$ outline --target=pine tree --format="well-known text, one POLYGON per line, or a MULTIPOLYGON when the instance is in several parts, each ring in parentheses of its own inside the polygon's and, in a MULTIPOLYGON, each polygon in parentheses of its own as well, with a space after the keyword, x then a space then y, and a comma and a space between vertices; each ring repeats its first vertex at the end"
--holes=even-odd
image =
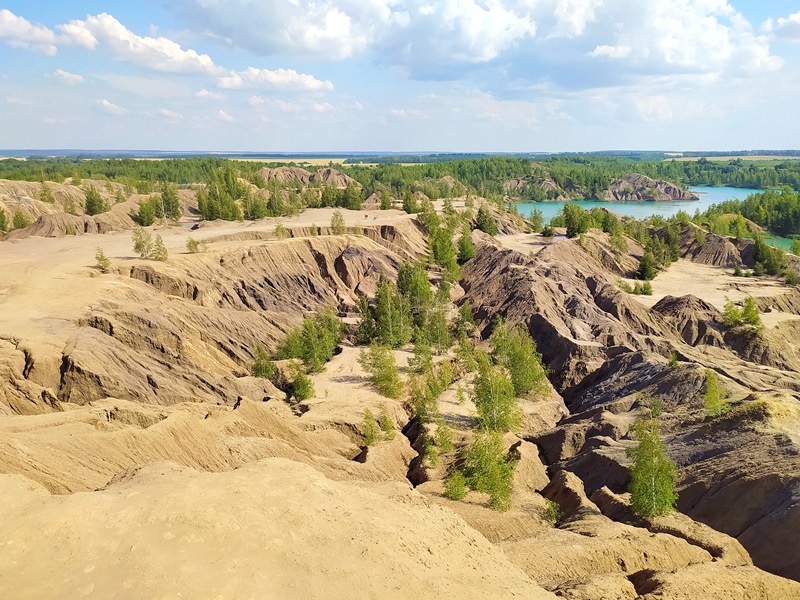
POLYGON ((673 510, 677 497, 675 490, 677 475, 676 467, 667 456, 665 444, 661 441, 659 419, 656 411, 651 409, 645 417, 639 419, 631 429, 634 439, 638 442, 636 446, 628 449, 627 454, 634 461, 629 470, 630 475, 631 509, 637 516, 647 518, 662 515, 673 510))
POLYGON ((105 211, 106 207, 104 202, 98 191, 91 184, 86 192, 85 203, 85 211, 87 215, 96 215, 105 211))
POLYGON ((495 220, 488 208, 484 205, 480 205, 476 218, 476 228, 492 236, 496 235, 498 232, 498 228, 495 220))
POLYGON ((458 243, 458 263, 461 265, 475 257, 475 249, 471 239, 471 231, 468 225, 464 225, 461 236, 458 243))
POLYGON ((97 246, 95 256, 97 269, 102 273, 107 274, 110 269, 111 265, 110 259, 105 255, 103 249, 97 246))

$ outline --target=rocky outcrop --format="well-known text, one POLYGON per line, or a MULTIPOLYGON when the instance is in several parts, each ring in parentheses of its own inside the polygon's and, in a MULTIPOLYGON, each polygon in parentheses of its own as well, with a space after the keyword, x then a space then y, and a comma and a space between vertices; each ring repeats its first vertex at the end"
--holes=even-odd
POLYGON ((635 202, 648 201, 687 201, 700 200, 696 195, 667 181, 658 180, 636 173, 631 173, 622 178, 611 182, 608 189, 597 194, 597 199, 601 201, 635 202))

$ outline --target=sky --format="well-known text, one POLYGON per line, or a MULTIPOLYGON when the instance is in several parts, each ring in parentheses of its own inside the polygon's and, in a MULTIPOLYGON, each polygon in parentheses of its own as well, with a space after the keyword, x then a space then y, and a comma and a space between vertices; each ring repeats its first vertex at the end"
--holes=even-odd
POLYGON ((43 1, 0 1, 0 148, 290 152, 552 152, 608 150, 708 150, 795 149, 800 147, 800 0, 239 0, 43 1))

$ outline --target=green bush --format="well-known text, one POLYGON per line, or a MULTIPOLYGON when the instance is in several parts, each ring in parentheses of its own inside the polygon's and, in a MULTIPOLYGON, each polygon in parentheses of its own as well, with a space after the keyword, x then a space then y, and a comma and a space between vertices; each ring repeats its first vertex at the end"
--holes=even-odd
POLYGON ((705 396, 704 394, 705 409, 708 416, 717 417, 729 411, 730 405, 725 400, 726 395, 724 389, 721 387, 718 376, 714 371, 706 368, 705 375, 705 396))
POLYGON ((342 235, 346 234, 347 230, 345 223, 344 217, 342 213, 339 209, 335 209, 333 213, 331 219, 331 223, 330 223, 333 235, 342 235))
POLYGON ((102 273, 107 273, 110 269, 111 263, 109 258, 105 255, 103 249, 97 246, 95 255, 96 263, 96 268, 102 273))
POLYGON ((498 228, 496 222, 489 209, 484 205, 480 205, 476 218, 476 228, 492 236, 496 235, 498 232, 498 228))
POLYGON ((379 393, 387 397, 396 399, 402 395, 404 388, 394 356, 387 346, 375 344, 367 351, 362 349, 359 356, 359 363, 369 375, 370 382, 378 389, 379 393))
POLYGON ((380 441, 381 431, 372 412, 369 409, 365 410, 362 427, 364 439, 364 443, 367 447, 373 445, 380 441))
POLYGON ((86 192, 85 203, 85 211, 87 215, 97 215, 107 210, 105 203, 97 190, 91 184, 86 192))
POLYGON ((256 348, 253 362, 251 366, 251 374, 256 377, 270 379, 273 377, 275 371, 274 366, 269 355, 264 347, 259 344, 256 348))
POLYGON ((13 217, 13 229, 24 229, 30 225, 30 220, 19 210, 15 210, 13 217))
POLYGON ((186 246, 188 253, 196 253, 200 252, 200 244, 196 240, 191 237, 187 238, 186 246))
POLYGON ((309 377, 303 372, 299 372, 292 383, 290 396, 294 399, 295 402, 301 402, 312 397, 315 393, 313 383, 309 377))
POLYGON ((444 496, 455 501, 461 500, 467 495, 467 481, 463 473, 458 470, 454 470, 445 478, 444 485, 444 496))
POLYGON ((393 440, 396 434, 395 425, 386 408, 385 405, 381 404, 378 420, 380 428, 387 440, 393 440))
POLYGON ((488 493, 490 497, 489 504, 490 508, 500 511, 505 511, 509 509, 516 461, 508 458, 502 442, 502 437, 499 432, 478 432, 473 442, 466 451, 464 457, 464 473, 470 487, 476 491, 488 493))
POLYGON ((564 517, 563 511, 558 503, 547 498, 545 498, 546 506, 543 512, 543 518, 554 526, 558 525, 564 517))
POLYGON ((660 425, 658 417, 651 411, 649 415, 638 420, 630 430, 637 442, 636 446, 627 450, 627 456, 634 461, 629 470, 630 474, 631 510, 638 516, 646 518, 662 515, 673 510, 677 499, 675 488, 677 477, 676 467, 667 456, 666 447, 660 438, 660 425))
POLYGON ((277 222, 275 226, 274 233, 275 237, 280 240, 284 239, 288 236, 288 232, 285 226, 281 222, 277 222))
POLYGON ((7 216, 5 212, 1 207, 0 210, 0 232, 4 232, 7 231, 8 227, 8 220, 7 216))
POLYGON ((726 327, 731 328, 741 325, 743 321, 742 312, 727 296, 725 299, 726 300, 723 311, 723 323, 726 327))

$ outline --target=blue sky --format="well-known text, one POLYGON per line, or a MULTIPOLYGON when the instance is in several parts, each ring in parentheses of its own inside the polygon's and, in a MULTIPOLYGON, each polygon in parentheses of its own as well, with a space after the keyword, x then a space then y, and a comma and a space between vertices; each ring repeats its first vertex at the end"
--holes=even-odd
POLYGON ((618 149, 714 150, 800 148, 800 2, 783 0, 220 0, 27 2, 0 3, 0 148, 53 148, 319 152, 352 151, 556 151, 618 149))

